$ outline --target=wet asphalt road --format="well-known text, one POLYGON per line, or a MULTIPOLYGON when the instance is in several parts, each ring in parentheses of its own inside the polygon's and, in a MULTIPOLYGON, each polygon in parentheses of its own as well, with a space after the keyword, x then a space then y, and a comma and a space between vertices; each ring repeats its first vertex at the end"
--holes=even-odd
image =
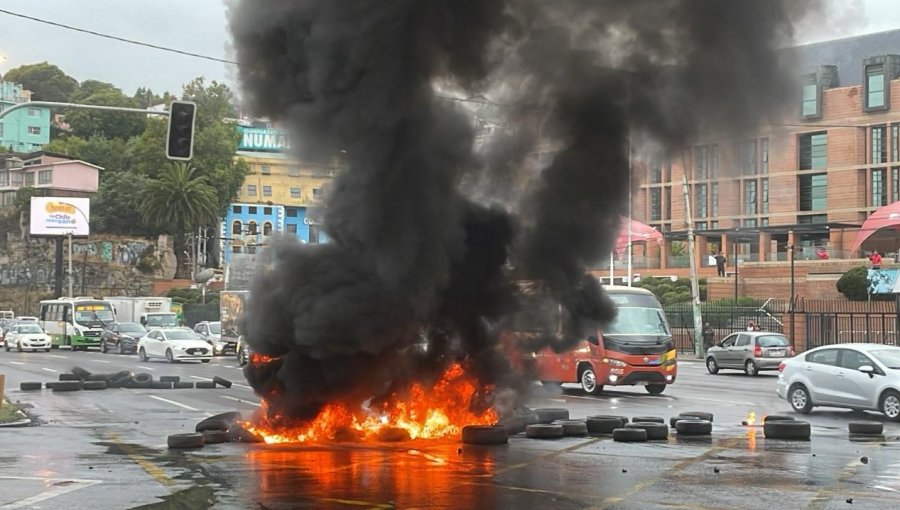
POLYGON ((216 358, 211 365, 192 364, 140 363, 135 357, 87 352, 54 351, 50 353, 0 353, 0 372, 7 374, 7 397, 34 406, 29 410, 43 422, 39 427, 0 428, 0 508, 404 508, 627 509, 684 508, 706 509, 765 508, 888 508, 900 505, 900 424, 885 422, 885 436, 877 441, 857 442, 848 439, 846 423, 854 419, 884 420, 880 415, 818 409, 805 418, 814 425, 811 442, 765 440, 761 429, 739 425, 752 410, 760 420, 765 414, 790 413, 789 406, 774 395, 775 373, 751 378, 738 373, 710 376, 701 363, 681 362, 678 381, 661 396, 649 396, 640 388, 629 388, 589 398, 576 390, 539 390, 532 407, 566 407, 574 418, 596 414, 655 415, 667 418, 683 411, 705 410, 716 414, 712 439, 681 439, 673 432, 667 441, 632 444, 616 443, 607 437, 538 441, 515 436, 503 447, 471 447, 452 441, 419 441, 389 444, 310 446, 272 446, 246 443, 211 445, 196 451, 169 451, 165 445, 166 434, 190 430, 204 416, 232 410, 252 413, 259 401, 245 384, 233 358, 216 358), (63 393, 18 391, 20 381, 50 381, 76 364, 96 373, 127 369, 197 381, 220 375, 238 383, 228 390, 112 390, 63 393))

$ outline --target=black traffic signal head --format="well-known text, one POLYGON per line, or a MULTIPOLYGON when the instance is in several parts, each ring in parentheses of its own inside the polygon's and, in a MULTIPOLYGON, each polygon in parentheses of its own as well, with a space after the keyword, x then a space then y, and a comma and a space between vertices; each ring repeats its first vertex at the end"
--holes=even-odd
POLYGON ((166 150, 167 158, 174 160, 182 160, 186 161, 192 159, 195 120, 196 114, 196 103, 187 101, 172 101, 170 108, 169 123, 168 128, 166 150))

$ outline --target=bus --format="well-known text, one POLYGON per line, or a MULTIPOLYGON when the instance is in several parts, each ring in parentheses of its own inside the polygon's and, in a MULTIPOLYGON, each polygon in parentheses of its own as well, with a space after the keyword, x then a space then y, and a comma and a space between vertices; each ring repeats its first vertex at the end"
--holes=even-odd
MULTIPOLYGON (((677 372, 677 354, 666 317, 661 304, 653 293, 643 288, 619 286, 604 286, 605 292, 618 308, 616 318, 603 330, 580 341, 570 351, 557 353, 548 347, 525 355, 537 378, 545 385, 557 385, 565 383, 579 384, 584 392, 592 395, 599 394, 605 386, 643 386, 649 394, 661 394, 669 384, 675 383, 677 372)), ((561 323, 561 308, 553 304, 550 317, 545 313, 531 314, 528 320, 540 320, 546 325, 548 316, 554 322, 561 323)), ((528 335, 529 331, 517 330, 515 336, 528 335)))
POLYGON ((39 323, 51 338, 53 349, 67 346, 74 350, 86 350, 90 347, 100 347, 100 336, 103 329, 115 321, 113 306, 107 301, 86 297, 77 297, 40 301, 39 323))

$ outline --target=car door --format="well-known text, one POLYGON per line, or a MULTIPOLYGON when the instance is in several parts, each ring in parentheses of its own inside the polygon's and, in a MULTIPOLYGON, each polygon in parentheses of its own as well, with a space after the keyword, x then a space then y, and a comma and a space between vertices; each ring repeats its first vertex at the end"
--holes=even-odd
POLYGON ((107 348, 114 348, 118 347, 120 340, 120 327, 118 324, 114 324, 109 328, 109 332, 107 338, 107 348))
POLYGON ((871 366, 879 373, 878 365, 864 353, 851 349, 840 349, 837 376, 841 381, 837 388, 836 398, 840 403, 849 407, 870 408, 877 408, 877 386, 879 374, 872 377, 865 373, 859 371, 860 366, 871 366))
POLYGON ((844 378, 837 377, 839 352, 839 348, 829 348, 812 352, 806 355, 803 364, 803 372, 809 383, 809 388, 813 401, 817 405, 837 404, 838 400, 839 387, 844 378))
POLYGON ((752 336, 746 333, 740 333, 734 346, 730 348, 731 354, 730 356, 733 361, 733 364, 737 367, 743 367, 746 360, 752 358, 753 354, 753 340, 752 336))
POLYGON ((145 343, 145 350, 148 356, 155 357, 160 357, 161 332, 158 330, 149 333, 148 338, 150 340, 145 343))
POLYGON ((727 367, 731 366, 729 359, 730 352, 729 349, 734 346, 738 336, 736 333, 728 336, 720 342, 720 345, 714 347, 710 350, 720 367, 727 367))

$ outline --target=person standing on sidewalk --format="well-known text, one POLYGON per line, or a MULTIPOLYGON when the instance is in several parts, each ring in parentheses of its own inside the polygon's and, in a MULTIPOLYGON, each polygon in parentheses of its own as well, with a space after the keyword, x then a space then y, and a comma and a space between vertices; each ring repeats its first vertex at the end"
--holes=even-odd
POLYGON ((715 337, 715 332, 708 322, 703 326, 702 335, 704 347, 704 350, 708 350, 710 348, 714 345, 715 337))
POLYGON ((715 258, 717 268, 717 272, 718 276, 722 277, 726 276, 725 271, 725 267, 727 259, 724 255, 724 252, 720 251, 714 258, 715 258))

